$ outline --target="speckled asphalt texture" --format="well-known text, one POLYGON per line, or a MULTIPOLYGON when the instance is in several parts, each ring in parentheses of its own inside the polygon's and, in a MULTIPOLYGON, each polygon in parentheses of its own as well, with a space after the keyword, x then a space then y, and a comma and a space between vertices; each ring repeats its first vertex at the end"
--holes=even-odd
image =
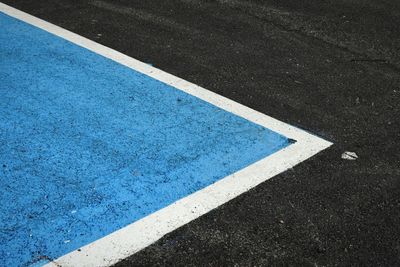
POLYGON ((202 266, 264 266, 268 265, 333 266, 400 266, 400 45, 400 2, 388 0, 308 0, 300 1, 279 0, 256 1, 232 0, 200 1, 196 0, 146 1, 111 0, 95 1, 61 0, 6 0, 5 3, 75 32, 91 39, 269 115, 317 134, 335 143, 332 147, 202 217, 171 233, 153 245, 121 262, 116 266, 151 266, 155 265, 202 266), (341 155, 346 151, 355 152, 359 157, 354 160, 341 159, 341 155))

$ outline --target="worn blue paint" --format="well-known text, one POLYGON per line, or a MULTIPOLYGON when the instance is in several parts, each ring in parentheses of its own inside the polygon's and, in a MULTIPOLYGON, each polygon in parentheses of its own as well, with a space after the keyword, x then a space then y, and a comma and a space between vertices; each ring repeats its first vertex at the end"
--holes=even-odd
POLYGON ((57 258, 90 242, 102 237, 265 157, 289 145, 288 139, 267 129, 218 108, 183 92, 32 26, 0 13, 0 220, 0 261, 6 266, 29 264, 41 265, 46 262, 46 258, 57 258))

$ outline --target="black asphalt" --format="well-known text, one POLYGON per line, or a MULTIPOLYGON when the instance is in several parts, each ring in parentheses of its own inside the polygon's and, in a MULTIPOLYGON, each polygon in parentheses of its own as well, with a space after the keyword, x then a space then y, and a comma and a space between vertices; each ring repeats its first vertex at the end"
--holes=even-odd
POLYGON ((400 5, 400 1, 388 0, 270 0, 264 1, 226 0, 204 1, 195 0, 147 1, 110 0, 88 1, 66 0, 2 0, 10 5, 63 27, 180 77, 269 115, 307 130, 335 143, 332 147, 168 235, 149 247, 121 262, 116 266, 232 266, 400 266, 400 5), (353 161, 341 159, 341 153, 353 150, 359 158, 353 161))

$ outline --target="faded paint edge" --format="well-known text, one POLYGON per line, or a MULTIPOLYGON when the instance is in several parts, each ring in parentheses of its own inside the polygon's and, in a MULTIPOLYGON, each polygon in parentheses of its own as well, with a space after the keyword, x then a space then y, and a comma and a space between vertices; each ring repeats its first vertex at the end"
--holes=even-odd
POLYGON ((241 170, 222 179, 217 182, 194 193, 121 229, 65 255, 46 265, 48 266, 108 266, 135 253, 153 243, 168 233, 193 220, 247 191, 270 178, 290 168, 332 145, 332 143, 252 109, 191 83, 100 44, 4 4, 0 2, 0 11, 8 15, 44 30, 96 53, 167 84, 234 114, 272 130, 297 142, 241 170))

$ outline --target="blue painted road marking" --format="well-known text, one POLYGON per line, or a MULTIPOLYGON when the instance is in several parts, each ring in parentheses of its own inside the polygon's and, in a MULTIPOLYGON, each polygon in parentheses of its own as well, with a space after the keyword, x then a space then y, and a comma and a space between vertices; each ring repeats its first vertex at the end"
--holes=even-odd
POLYGON ((257 161, 289 145, 287 138, 149 77, 30 25, 0 13, 0 196, 1 204, 0 259, 7 266, 35 263, 47 258, 54 259, 140 219, 257 161))

